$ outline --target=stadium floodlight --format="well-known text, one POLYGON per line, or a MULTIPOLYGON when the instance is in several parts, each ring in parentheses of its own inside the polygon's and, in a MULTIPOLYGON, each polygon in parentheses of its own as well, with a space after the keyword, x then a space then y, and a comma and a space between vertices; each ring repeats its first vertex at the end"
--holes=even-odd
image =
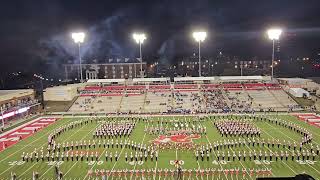
POLYGON ((83 81, 82 69, 81 54, 81 43, 83 43, 85 38, 85 33, 81 32, 75 32, 77 33, 72 33, 72 36, 71 34, 73 41, 74 39, 74 42, 78 44, 79 52, 79 63, 80 79, 82 83, 83 81))
POLYGON ((142 64, 142 45, 144 41, 145 39, 146 41, 146 35, 143 33, 133 33, 133 39, 137 42, 135 43, 139 44, 140 52, 140 75, 141 79, 143 76, 143 74, 142 69, 143 71, 142 64))
POLYGON ((273 81, 274 71, 274 53, 275 55, 274 48, 275 40, 279 40, 280 38, 281 33, 282 35, 282 29, 276 28, 271 28, 273 29, 269 29, 267 32, 269 39, 272 40, 273 44, 272 56, 271 71, 271 78, 273 81))
POLYGON ((269 29, 267 32, 268 36, 270 40, 279 40, 281 33, 282 35, 282 30, 280 29, 269 29))
POLYGON ((201 51, 201 44, 200 46, 201 42, 202 42, 206 39, 207 35, 208 34, 204 31, 200 31, 198 32, 193 32, 193 37, 199 44, 198 54, 199 60, 199 78, 201 75, 201 53, 200 55, 201 51))

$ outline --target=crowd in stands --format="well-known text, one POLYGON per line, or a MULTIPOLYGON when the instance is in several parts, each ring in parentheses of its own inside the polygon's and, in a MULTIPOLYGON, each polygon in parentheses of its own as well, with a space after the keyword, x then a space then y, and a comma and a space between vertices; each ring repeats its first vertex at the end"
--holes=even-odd
POLYGON ((80 109, 90 110, 87 107, 93 100, 102 96, 114 96, 127 97, 133 95, 139 95, 146 96, 142 102, 126 100, 126 103, 132 103, 132 110, 130 110, 130 106, 126 105, 127 107, 122 109, 121 98, 114 100, 119 102, 119 112, 126 111, 124 112, 139 113, 160 113, 196 113, 253 113, 256 111, 291 111, 298 110, 300 106, 295 102, 284 92, 279 85, 275 84, 253 83, 237 83, 231 84, 212 84, 198 85, 194 84, 188 85, 174 85, 173 89, 168 86, 158 86, 154 85, 147 88, 147 86, 121 86, 91 87, 87 87, 80 91, 80 96, 85 96, 87 99, 80 101, 76 101, 75 104, 79 106, 80 109), (138 112, 134 109, 137 106, 141 107, 138 112), (137 105, 134 104, 135 102, 143 104, 137 105), (158 105, 161 110, 157 111, 158 105), (148 107, 148 105, 155 106, 153 107, 148 107), (287 95, 288 99, 283 96, 287 95))
POLYGON ((3 104, 2 107, 2 113, 4 113, 4 114, 8 112, 14 111, 19 109, 33 105, 39 102, 38 101, 37 99, 31 99, 29 98, 27 99, 16 101, 16 104, 6 103, 8 104, 3 104))

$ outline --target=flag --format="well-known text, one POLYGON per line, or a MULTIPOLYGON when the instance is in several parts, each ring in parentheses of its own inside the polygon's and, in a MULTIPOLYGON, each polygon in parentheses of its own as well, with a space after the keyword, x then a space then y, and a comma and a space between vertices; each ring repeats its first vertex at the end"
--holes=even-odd
POLYGON ((121 60, 122 59, 118 59, 117 57, 117 62, 118 64, 121 60))
POLYGON ((109 59, 109 63, 111 63, 113 60, 114 59, 109 59))
POLYGON ((129 58, 125 58, 125 62, 128 62, 129 60, 129 58))
POLYGON ((137 59, 140 63, 141 61, 142 63, 141 58, 138 58, 137 59))

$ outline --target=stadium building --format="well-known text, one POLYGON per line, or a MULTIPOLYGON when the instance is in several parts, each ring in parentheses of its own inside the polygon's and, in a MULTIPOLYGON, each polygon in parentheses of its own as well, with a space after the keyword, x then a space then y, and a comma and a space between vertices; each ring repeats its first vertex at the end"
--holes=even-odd
POLYGON ((10 121, 15 119, 17 117, 21 117, 37 112, 40 108, 41 110, 41 106, 37 99, 35 98, 35 94, 34 90, 28 89, 22 89, 20 90, 0 90, 0 100, 1 114, 0 119, 3 119, 5 124, 6 124, 10 121))
MULTIPOLYGON (((141 63, 137 61, 131 61, 130 62, 128 58, 123 59, 119 59, 115 60, 111 59, 110 58, 109 63, 102 63, 86 64, 82 64, 82 69, 84 76, 85 79, 112 79, 129 78, 133 78, 140 77, 140 73, 141 63)), ((78 78, 79 80, 79 64, 64 64, 65 76, 66 79, 73 79, 78 78)), ((145 76, 145 72, 147 64, 146 62, 142 62, 142 68, 144 76, 145 76)))

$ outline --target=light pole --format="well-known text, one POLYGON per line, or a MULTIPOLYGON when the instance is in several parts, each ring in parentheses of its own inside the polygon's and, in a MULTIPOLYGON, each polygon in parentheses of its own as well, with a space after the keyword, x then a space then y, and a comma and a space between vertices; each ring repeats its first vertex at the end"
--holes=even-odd
POLYGON ((143 33, 134 33, 133 36, 133 38, 136 42, 137 43, 139 44, 140 58, 140 77, 143 78, 143 73, 142 69, 143 71, 142 64, 142 45, 145 39, 146 39, 146 35, 143 33))
POLYGON ((280 36, 282 32, 282 30, 277 28, 272 28, 274 29, 269 29, 267 32, 269 39, 272 40, 273 45, 272 56, 271 71, 271 80, 273 80, 274 74, 274 58, 275 54, 274 56, 275 52, 274 46, 275 44, 275 40, 279 40, 280 36))
POLYGON ((74 41, 74 42, 78 44, 79 61, 80 75, 80 81, 83 82, 82 66, 81 57, 81 43, 85 42, 84 41, 85 35, 85 33, 81 32, 75 32, 77 33, 72 33, 72 38, 74 41))
POLYGON ((199 78, 201 75, 201 42, 202 42, 206 39, 207 33, 203 31, 199 31, 201 32, 193 32, 193 36, 196 41, 198 42, 198 47, 199 45, 198 49, 199 65, 199 78))

